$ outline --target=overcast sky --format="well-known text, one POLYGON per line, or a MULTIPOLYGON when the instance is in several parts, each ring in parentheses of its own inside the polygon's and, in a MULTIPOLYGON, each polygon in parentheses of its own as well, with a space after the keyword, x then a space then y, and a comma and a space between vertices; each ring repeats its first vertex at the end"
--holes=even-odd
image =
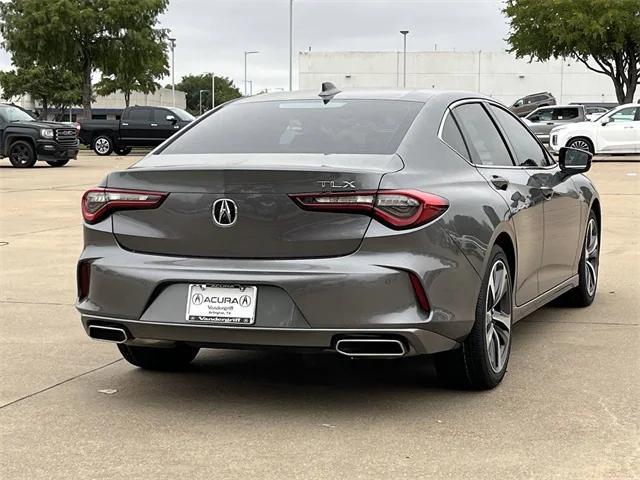
MULTIPOLYGON (((409 29, 408 51, 421 51, 437 49, 462 51, 477 50, 495 51, 504 50, 507 26, 501 12, 502 0, 294 0, 294 52, 305 51, 311 47, 312 51, 394 51, 402 49, 402 37, 399 30, 409 29)), ((170 28, 177 39, 176 54, 176 82, 185 74, 215 71, 217 75, 229 76, 241 88, 244 72, 243 51, 260 50, 259 54, 250 56, 248 78, 253 81, 254 92, 267 88, 288 87, 288 22, 289 0, 170 0, 169 8, 160 20, 161 28, 170 28)), ((3 50, 0 54, 0 69, 10 68, 10 56, 3 50)), ((167 77, 162 84, 171 82, 167 77)), ((298 63, 294 63, 295 76, 298 63)), ((294 76, 294 87, 298 82, 294 76)))

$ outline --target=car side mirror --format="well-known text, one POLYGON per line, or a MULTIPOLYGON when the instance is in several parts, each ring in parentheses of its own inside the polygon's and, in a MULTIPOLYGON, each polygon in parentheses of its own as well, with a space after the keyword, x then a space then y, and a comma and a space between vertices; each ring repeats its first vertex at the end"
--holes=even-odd
POLYGON ((559 157, 558 162, 561 171, 570 175, 587 172, 591 168, 592 158, 593 155, 588 151, 574 148, 562 147, 559 152, 559 157))
POLYGON ((613 121, 609 118, 606 118, 601 121, 601 125, 604 126, 605 126, 613 121))
POLYGON ((528 119, 529 121, 534 122, 538 122, 540 121, 540 117, 536 115, 537 116, 533 116, 528 119))
POLYGON ((177 121, 176 117, 173 115, 166 115, 165 120, 175 124, 177 121))

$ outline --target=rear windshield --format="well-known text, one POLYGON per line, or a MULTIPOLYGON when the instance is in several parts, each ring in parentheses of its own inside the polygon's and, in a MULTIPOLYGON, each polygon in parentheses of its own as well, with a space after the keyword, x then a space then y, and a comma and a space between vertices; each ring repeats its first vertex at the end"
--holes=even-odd
POLYGON ((205 119, 169 144, 161 153, 168 154, 247 153, 355 154, 391 154, 395 152, 423 104, 419 102, 388 100, 333 100, 326 104, 319 100, 266 101, 262 102, 229 104, 205 119))

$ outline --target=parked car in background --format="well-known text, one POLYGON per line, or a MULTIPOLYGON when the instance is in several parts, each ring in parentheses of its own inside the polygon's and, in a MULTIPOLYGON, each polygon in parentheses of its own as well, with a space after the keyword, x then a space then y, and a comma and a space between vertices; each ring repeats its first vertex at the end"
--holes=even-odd
POLYGON ((525 122, 529 128, 540 140, 543 144, 548 145, 550 132, 556 126, 572 123, 582 122, 587 120, 584 106, 580 105, 555 105, 557 106, 540 107, 525 117, 525 122))
POLYGON ((332 350, 347 356, 388 358, 435 353, 436 372, 446 382, 479 389, 496 387, 507 371, 513 324, 562 294, 570 305, 587 307, 596 296, 601 215, 597 191, 585 175, 592 161, 589 152, 564 148, 557 163, 518 118, 497 102, 472 93, 421 91, 341 91, 325 83, 319 97, 306 91, 245 97, 208 114, 124 171, 112 172, 99 186, 86 192, 82 200, 85 248, 78 263, 78 307, 86 333, 94 339, 115 342, 126 361, 141 368, 170 370, 188 366, 201 348, 300 348, 319 351, 332 350))
POLYGON ((0 104, 0 157, 8 157, 12 165, 19 168, 28 168, 34 166, 37 160, 46 161, 50 166, 59 167, 66 165, 69 160, 77 157, 79 146, 76 129, 62 123, 41 121, 37 120, 29 113, 15 105, 5 104, 0 104))
POLYGON ((564 146, 586 150, 592 153, 640 153, 640 107, 636 104, 624 104, 604 114, 594 121, 589 121, 560 126, 553 128, 550 134, 550 147, 557 152, 564 146))
POLYGON ((517 100, 509 109, 517 115, 523 117, 540 107, 554 105, 556 104, 556 99, 550 92, 542 92, 540 93, 532 94, 517 100))
POLYGON ((113 152, 119 155, 126 155, 131 152, 132 147, 155 147, 195 119, 191 114, 179 108, 167 107, 135 106, 123 109, 120 120, 88 120, 80 122, 80 139, 82 143, 93 149, 97 155, 104 156, 109 155, 113 152))
POLYGON ((586 118, 587 120, 592 121, 600 117, 605 113, 606 113, 611 110, 610 108, 594 106, 586 106, 585 108, 586 118))

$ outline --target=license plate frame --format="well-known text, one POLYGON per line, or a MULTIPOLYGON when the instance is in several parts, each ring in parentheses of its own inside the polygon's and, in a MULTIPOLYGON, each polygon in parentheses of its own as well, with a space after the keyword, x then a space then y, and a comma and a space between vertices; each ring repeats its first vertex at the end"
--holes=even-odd
POLYGON ((255 316, 258 290, 257 286, 249 285, 212 283, 208 284, 189 284, 186 305, 185 318, 187 322, 200 324, 245 326, 255 324, 255 316))

